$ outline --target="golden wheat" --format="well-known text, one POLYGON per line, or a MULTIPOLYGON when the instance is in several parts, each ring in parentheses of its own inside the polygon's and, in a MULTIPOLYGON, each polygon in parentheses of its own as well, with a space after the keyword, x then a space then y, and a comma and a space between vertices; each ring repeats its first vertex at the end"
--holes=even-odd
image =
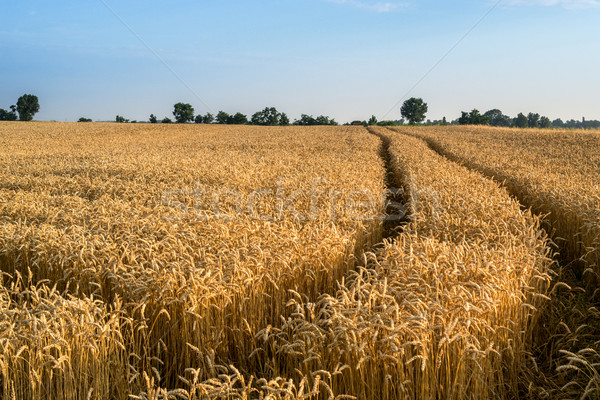
POLYGON ((592 284, 597 285, 600 274, 600 197, 598 183, 600 179, 600 133, 593 131, 569 131, 502 129, 486 127, 433 127, 428 129, 395 128, 399 131, 425 138, 434 147, 452 158, 504 182, 511 191, 538 214, 547 215, 551 223, 550 229, 561 248, 564 257, 571 260, 579 260, 582 264, 579 273, 592 284))
MULTIPOLYGON (((547 240, 536 218, 524 211, 498 184, 436 155, 420 140, 382 129, 372 131, 390 143, 392 179, 403 188, 412 220, 397 237, 376 246, 381 240, 385 173, 380 138, 359 127, 278 127, 31 123, 0 123, 0 266, 3 272, 0 299, 0 398, 115 399, 420 399, 511 398, 526 392, 531 376, 530 342, 550 282, 547 240)), ((585 353, 568 355, 576 367, 585 353)))
MULTIPOLYGON (((0 262, 8 283, 19 274, 29 276, 33 285, 40 283, 82 299, 102 300, 108 309, 118 301, 123 318, 129 319, 131 327, 123 339, 126 353, 105 364, 124 362, 126 381, 118 380, 123 393, 136 393, 152 378, 155 385, 173 386, 189 367, 202 371, 201 379, 215 377, 210 364, 231 363, 270 377, 262 360, 250 357, 256 332, 286 315, 285 305, 291 289, 316 299, 321 293, 332 292, 364 247, 379 240, 381 222, 375 219, 382 207, 383 167, 377 153, 379 141, 360 128, 286 128, 166 126, 97 124, 87 127, 71 124, 38 123, 34 124, 3 124, 0 181, 0 262)), ((14 391, 19 398, 44 398, 33 382, 3 378, 3 398, 14 391)), ((74 372, 45 363, 32 365, 48 374, 72 376, 74 372)), ((112 383, 94 390, 94 397, 113 397, 112 383)), ((54 393, 54 398, 84 398, 88 391, 54 393)), ((3 356, 18 358, 19 341, 3 356)), ((28 374, 29 368, 16 369, 13 373, 28 374)), ((59 332, 51 332, 59 339, 70 341, 59 332)), ((97 386, 94 373, 88 379, 97 386)))
MULTIPOLYGON (((361 399, 401 398, 422 399, 509 398, 517 396, 531 378, 527 371, 529 346, 532 332, 539 314, 538 309, 545 301, 550 279, 548 249, 545 235, 539 226, 539 220, 521 209, 505 190, 478 174, 445 160, 431 151, 421 140, 398 134, 390 134, 392 164, 407 193, 413 220, 399 237, 374 253, 367 253, 364 267, 351 274, 336 296, 324 295, 315 302, 299 294, 289 302, 294 311, 282 327, 263 331, 264 345, 286 360, 279 368, 279 374, 290 376, 295 368, 304 376, 315 370, 330 371, 332 376, 330 387, 334 394, 349 394, 361 399)), ((382 135, 388 135, 384 130, 375 130, 382 135)))
POLYGON ((527 130, 470 126, 462 127, 394 128, 397 131, 423 138, 436 150, 450 158, 501 182, 525 205, 545 218, 544 225, 559 248, 561 261, 565 263, 555 284, 552 303, 545 311, 544 322, 540 327, 538 343, 548 377, 544 383, 546 395, 562 398, 593 398, 600 394, 600 339, 600 313, 598 309, 598 300, 600 277, 600 196, 598 184, 600 177, 600 135, 599 131, 527 130))

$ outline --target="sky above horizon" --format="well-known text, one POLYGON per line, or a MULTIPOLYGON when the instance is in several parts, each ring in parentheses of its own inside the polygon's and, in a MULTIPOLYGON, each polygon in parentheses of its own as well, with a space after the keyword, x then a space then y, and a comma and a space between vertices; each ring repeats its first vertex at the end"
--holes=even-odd
POLYGON ((8 109, 24 92, 37 95, 41 105, 37 120, 75 121, 81 117, 112 121, 117 114, 132 120, 147 120, 151 112, 160 118, 171 117, 174 102, 192 103, 196 114, 223 112, 250 114, 272 105, 294 120, 304 114, 327 115, 342 123, 375 115, 379 119, 400 119, 400 103, 408 97, 422 97, 429 105, 428 119, 458 119, 461 111, 499 109, 510 116, 533 111, 554 119, 600 119, 600 50, 600 0, 470 0, 456 1, 285 0, 121 1, 110 0, 62 1, 23 0, 4 4, 0 20, 0 108, 8 109))

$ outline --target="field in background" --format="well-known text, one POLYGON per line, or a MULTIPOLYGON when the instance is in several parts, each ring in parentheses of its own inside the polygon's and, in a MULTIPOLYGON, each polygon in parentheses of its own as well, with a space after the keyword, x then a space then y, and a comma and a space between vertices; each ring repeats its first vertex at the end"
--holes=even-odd
MULTIPOLYGON (((594 395, 594 378, 583 380, 577 362, 560 364, 569 387, 539 380, 535 369, 540 328, 550 321, 547 311, 565 288, 553 281, 549 242, 538 218, 521 208, 511 181, 504 186, 484 176, 503 162, 522 161, 529 174, 552 141, 525 131, 464 129, 448 132, 431 128, 367 129, 360 127, 275 127, 124 124, 2 123, 0 129, 0 266, 3 272, 0 289, 0 398, 65 399, 141 398, 146 399, 318 399, 332 398, 391 399, 536 398, 545 393, 557 398, 583 392, 588 381, 594 395), (403 229, 391 232, 385 221, 385 188, 401 187, 410 217, 403 229), (540 143, 527 158, 511 156, 524 142, 540 143), (465 165, 461 167, 427 146, 439 151, 457 151, 465 165), (465 156, 491 148, 488 158, 467 160, 465 156)), ((572 140, 573 156, 547 175, 573 172, 582 186, 596 175, 592 164, 579 164, 576 150, 588 154, 572 140)), ((520 180, 518 164, 500 168, 520 180)), ((573 191, 573 187, 551 178, 558 191, 573 191)), ((592 185, 578 195, 597 195, 592 185)), ((581 260, 595 270, 590 257, 581 260)), ((594 363, 585 353, 579 358, 594 363)))

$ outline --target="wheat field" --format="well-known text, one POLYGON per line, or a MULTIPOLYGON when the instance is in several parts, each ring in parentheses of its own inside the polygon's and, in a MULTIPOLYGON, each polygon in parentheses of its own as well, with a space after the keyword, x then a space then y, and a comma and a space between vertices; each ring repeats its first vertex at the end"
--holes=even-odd
POLYGON ((600 394, 600 264, 600 168, 600 133, 596 131, 572 130, 528 130, 471 126, 465 127, 393 128, 399 132, 424 139, 434 149, 448 158, 503 183, 522 204, 544 218, 543 225, 552 238, 561 266, 553 284, 553 303, 544 312, 545 323, 541 326, 537 346, 546 371, 539 375, 547 375, 546 387, 552 388, 550 396, 561 398, 597 398, 600 394))
POLYGON ((149 378, 154 384, 174 387, 189 368, 201 371, 196 378, 203 381, 214 376, 211 364, 231 364, 266 375, 270 373, 260 357, 251 357, 257 331, 280 320, 292 291, 314 298, 335 289, 364 247, 379 240, 381 222, 372 218, 380 211, 384 172, 378 154, 379 141, 359 128, 307 129, 196 127, 94 125, 90 128, 71 124, 38 123, 2 125, 2 172, 0 176, 0 262, 3 272, 4 310, 0 343, 3 397, 46 398, 50 392, 54 398, 125 398, 145 389, 149 378))
MULTIPOLYGON (((194 125, 23 123, 0 123, 0 399, 460 399, 565 398, 585 391, 577 380, 563 390, 549 388, 539 380, 535 350, 540 327, 561 286, 553 282, 552 243, 543 228, 546 220, 521 206, 509 184, 504 185, 470 164, 461 165, 431 149, 428 145, 459 146, 460 140, 430 128, 281 127, 194 125), (399 189, 408 214, 392 231, 386 221, 386 189, 399 189)), ((515 138, 501 130, 485 133, 498 147, 515 138)), ((578 366, 575 361, 560 364, 570 377, 578 366)), ((478 146, 475 138, 464 136, 463 141, 478 146)), ((476 135, 464 128, 455 134, 476 135)), ((574 359, 593 360, 574 353, 574 359)))

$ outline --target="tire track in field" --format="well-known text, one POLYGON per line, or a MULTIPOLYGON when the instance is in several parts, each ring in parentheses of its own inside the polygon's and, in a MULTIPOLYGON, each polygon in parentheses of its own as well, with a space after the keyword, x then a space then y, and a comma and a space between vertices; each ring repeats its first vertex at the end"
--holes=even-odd
POLYGON ((393 158, 390 150, 391 140, 390 138, 377 132, 370 128, 366 128, 370 133, 378 137, 381 141, 380 156, 384 164, 385 172, 385 184, 386 188, 385 195, 385 213, 383 217, 383 226, 382 239, 391 239, 398 236, 402 232, 403 226, 410 222, 411 218, 409 211, 407 207, 406 191, 398 175, 398 171, 393 164, 393 158))

